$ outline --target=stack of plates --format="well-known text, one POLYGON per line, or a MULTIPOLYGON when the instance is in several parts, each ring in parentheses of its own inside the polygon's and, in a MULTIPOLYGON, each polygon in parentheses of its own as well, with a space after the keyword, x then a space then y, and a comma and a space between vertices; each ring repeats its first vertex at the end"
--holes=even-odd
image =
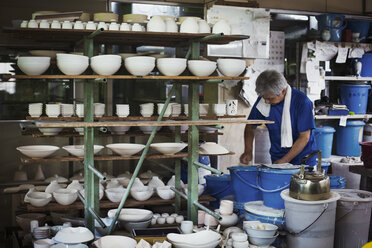
POLYGON ((45 239, 49 237, 50 235, 50 227, 48 226, 42 226, 44 227, 40 227, 34 228, 33 233, 34 238, 37 239, 45 239))

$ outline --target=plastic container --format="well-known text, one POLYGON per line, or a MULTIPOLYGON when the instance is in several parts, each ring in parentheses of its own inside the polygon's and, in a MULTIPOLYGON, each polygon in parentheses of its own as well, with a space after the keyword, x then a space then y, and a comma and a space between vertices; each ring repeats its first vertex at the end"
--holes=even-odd
POLYGON ((372 54, 370 53, 365 53, 359 61, 362 62, 362 66, 361 75, 363 77, 372 77, 372 54))
POLYGON ((372 168, 372 142, 363 142, 361 143, 360 143, 362 150, 361 160, 363 161, 365 167, 370 168, 372 168))
POLYGON ((343 29, 345 28, 344 21, 344 15, 336 14, 324 14, 316 16, 316 18, 318 22, 318 28, 321 34, 324 30, 328 30, 331 32, 331 36, 330 41, 335 41, 333 42, 341 41, 342 33, 343 29))
POLYGON ((361 152, 361 148, 359 144, 362 140, 363 132, 363 128, 365 124, 364 122, 360 121, 347 121, 347 123, 345 127, 339 126, 337 127, 336 136, 336 151, 337 155, 344 156, 360 156, 361 152))
POLYGON ((343 190, 335 190, 341 197, 337 203, 336 217, 335 238, 334 248, 357 248, 361 247, 368 242, 368 238, 370 222, 372 202, 372 192, 352 189, 345 189, 343 190))
POLYGON ((262 198, 265 206, 278 209, 284 209, 284 202, 280 195, 281 191, 289 188, 290 183, 292 175, 299 172, 301 169, 280 169, 264 168, 260 168, 260 176, 258 182, 259 188, 262 193, 262 198))
POLYGON ((260 221, 263 223, 269 223, 277 225, 280 229, 285 229, 285 213, 283 209, 276 209, 270 208, 264 205, 262 201, 251 201, 253 202, 248 202, 244 204, 245 214, 245 220, 250 221, 260 221))
POLYGON ((209 175, 205 176, 206 182, 206 193, 210 195, 217 199, 216 201, 210 202, 211 206, 215 208, 219 208, 220 200, 227 196, 233 195, 233 191, 231 183, 231 179, 230 175, 225 174, 223 175, 211 174, 213 175, 209 175))
MULTIPOLYGON (((349 110, 350 111, 355 113, 356 114, 365 114, 367 110, 369 91, 371 87, 370 85, 359 84, 343 84, 339 86, 340 92, 341 103, 347 106, 349 110)), ((363 65, 362 68, 363 70, 363 65)))
POLYGON ((365 20, 348 20, 347 23, 347 29, 350 29, 352 33, 356 33, 359 32, 360 34, 359 38, 366 37, 362 40, 360 40, 361 43, 365 43, 367 38, 369 29, 370 27, 371 21, 365 20))
POLYGON ((336 130, 332 127, 326 126, 317 126, 314 131, 313 130, 316 143, 318 147, 322 152, 322 158, 328 158, 330 157, 332 152, 333 136, 336 130))
POLYGON ((332 171, 333 175, 344 177, 346 181, 345 188, 348 189, 359 189, 360 185, 361 175, 355 173, 349 172, 349 167, 352 166, 357 166, 355 165, 363 166, 363 163, 349 163, 333 162, 332 160, 332 171))
POLYGON ((271 159, 270 150, 271 145, 269 135, 268 129, 264 126, 260 126, 255 129, 255 143, 254 158, 255 164, 270 164, 272 163, 271 159))
POLYGON ((230 172, 233 191, 235 198, 236 202, 244 202, 261 200, 262 198, 260 190, 258 188, 257 184, 258 170, 256 166, 234 166, 228 168, 230 172))
POLYGON ((368 123, 364 126, 363 137, 363 142, 372 142, 372 124, 368 123))
POLYGON ((281 196, 285 202, 285 212, 286 226, 289 233, 287 237, 287 246, 290 247, 312 248, 317 247, 332 248, 334 243, 336 208, 337 201, 340 197, 340 195, 331 190, 332 195, 329 199, 320 201, 304 201, 295 199, 289 196, 289 189, 282 191, 281 196))
POLYGON ((329 176, 330 180, 330 188, 333 189, 344 189, 346 184, 346 182, 345 178, 337 175, 331 175, 329 176))

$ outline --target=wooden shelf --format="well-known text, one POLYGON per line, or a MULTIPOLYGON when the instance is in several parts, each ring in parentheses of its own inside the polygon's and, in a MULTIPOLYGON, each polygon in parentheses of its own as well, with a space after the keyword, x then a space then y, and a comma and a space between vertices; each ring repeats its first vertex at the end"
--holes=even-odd
POLYGON ((273 124, 273 121, 257 120, 242 120, 236 119, 238 120, 212 120, 182 121, 176 121, 172 122, 168 121, 133 121, 127 122, 123 121, 111 122, 82 122, 60 123, 55 123, 51 122, 45 123, 40 123, 38 127, 101 127, 124 126, 177 126, 190 125, 205 126, 212 125, 245 124, 273 124))
MULTIPOLYGON (((56 157, 44 158, 35 158, 21 157, 21 162, 26 164, 27 163, 37 163, 66 162, 70 162, 83 161, 84 159, 83 157, 63 156, 54 156, 56 157)), ((136 160, 140 159, 141 155, 131 156, 108 155, 100 155, 98 156, 94 156, 94 160, 97 161, 108 161, 129 160, 136 160)), ((152 155, 148 155, 145 159, 165 159, 184 158, 188 156, 188 153, 175 153, 177 154, 170 155, 156 154, 152 155)), ((236 153, 232 152, 230 152, 226 154, 203 154, 203 156, 220 156, 233 155, 236 153)))
POLYGON ((372 81, 372 77, 364 77, 348 76, 325 76, 324 78, 325 80, 336 81, 372 81))
MULTIPOLYGON (((68 206, 64 206, 54 202, 52 202, 47 205, 43 207, 35 207, 29 204, 26 205, 27 210, 31 212, 43 212, 50 211, 57 212, 73 210, 78 209, 84 209, 83 203, 79 199, 74 203, 68 206)), ((152 196, 149 200, 143 201, 138 201, 132 198, 128 198, 125 203, 124 207, 137 207, 145 205, 147 206, 162 205, 169 205, 174 203, 175 201, 174 199, 168 200, 164 200, 156 196, 152 196)), ((120 203, 114 203, 103 199, 100 203, 100 209, 106 209, 117 208, 120 203)), ((213 197, 208 195, 203 195, 199 197, 199 202, 208 202, 217 200, 213 197)), ((187 200, 182 199, 183 203, 187 200)))
POLYGON ((332 115, 316 115, 315 114, 314 119, 318 120, 333 119, 340 119, 344 117, 346 117, 348 119, 367 119, 372 118, 372 114, 358 114, 354 115, 348 115, 344 116, 332 115))
POLYGON ((182 80, 182 83, 190 83, 186 81, 195 81, 216 80, 248 80, 250 77, 237 77, 215 76, 202 77, 192 76, 150 76, 152 75, 146 76, 120 75, 89 75, 32 75, 19 75, 3 74, 1 78, 5 80, 12 79, 82 79, 80 80, 87 79, 124 79, 129 80, 127 79, 138 80, 182 80))
MULTIPOLYGON (((115 121, 129 121, 142 120, 146 120, 150 121, 151 120, 156 121, 158 117, 158 116, 145 117, 139 116, 118 117, 116 116, 104 116, 102 117, 94 117, 94 120, 99 121, 106 121, 110 120, 115 121)), ((77 116, 69 117, 52 117, 44 116, 36 117, 26 116, 26 120, 45 120, 66 121, 84 121, 84 117, 75 117, 77 116)), ((245 115, 226 115, 224 116, 201 116, 198 118, 205 120, 230 119, 234 119, 245 118, 246 120, 247 116, 245 115)), ((188 120, 188 116, 172 116, 170 117, 163 117, 164 120, 188 120)))
MULTIPOLYGON (((145 32, 123 31, 109 31, 107 30, 96 36, 93 40, 97 43, 133 45, 140 46, 145 45, 178 47, 187 45, 190 40, 198 40, 212 34, 199 34, 178 33, 156 32, 145 32)), ((41 42, 76 42, 82 40, 86 36, 92 33, 92 30, 86 30, 46 29, 14 28, 6 27, 2 29, 4 33, 10 33, 15 38, 25 40, 29 40, 41 42)), ((246 39, 250 36, 238 35, 222 35, 224 36, 203 41, 201 43, 212 44, 226 44, 233 41, 246 39)))

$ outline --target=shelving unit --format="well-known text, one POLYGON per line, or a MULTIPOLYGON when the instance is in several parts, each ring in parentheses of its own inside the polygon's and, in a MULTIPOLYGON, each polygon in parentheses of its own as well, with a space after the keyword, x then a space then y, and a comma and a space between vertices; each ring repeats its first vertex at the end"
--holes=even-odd
POLYGON ((347 117, 345 118, 350 119, 367 119, 372 118, 372 114, 356 114, 354 115, 339 116, 327 115, 315 115, 314 118, 316 120, 322 120, 335 119, 339 119, 347 117))
POLYGON ((336 81, 372 81, 372 77, 364 77, 348 76, 325 76, 324 78, 325 80, 336 81))
MULTIPOLYGON (((188 166, 188 197, 180 193, 180 159, 177 159, 175 168, 176 184, 174 191, 176 192, 176 209, 180 207, 181 197, 187 197, 188 219, 197 222, 197 211, 199 207, 217 218, 222 218, 200 204, 198 198, 198 167, 209 169, 198 162, 199 133, 197 126, 202 125, 255 124, 268 124, 273 123, 268 121, 229 119, 199 119, 199 83, 219 83, 223 80, 243 80, 249 78, 243 77, 205 77, 183 76, 176 77, 154 76, 139 77, 128 75, 118 75, 110 76, 88 75, 73 76, 63 75, 44 75, 36 76, 14 75, 3 75, 2 79, 67 79, 84 80, 84 98, 85 116, 83 122, 65 123, 42 123, 39 127, 84 127, 84 144, 85 154, 84 158, 68 158, 74 161, 84 161, 85 181, 85 195, 84 204, 77 204, 85 213, 85 225, 93 231, 95 219, 100 208, 98 184, 100 179, 104 179, 103 175, 94 168, 94 161, 100 158, 107 160, 123 158, 118 156, 93 156, 94 133, 93 128, 98 127, 123 126, 176 126, 175 142, 181 142, 180 126, 189 125, 188 136, 188 154, 182 153, 171 156, 169 158, 183 158, 187 156, 188 166), (173 86, 161 112, 155 120, 144 122, 119 120, 121 121, 103 122, 95 121, 93 114, 93 92, 94 82, 101 82, 107 79, 165 80, 172 80, 173 86), (176 102, 181 103, 181 84, 189 84, 188 93, 189 113, 188 120, 180 119, 173 122, 163 121, 163 116, 172 96, 176 94, 176 102)), ((225 36, 221 34, 210 35, 206 34, 165 33, 149 32, 130 32, 97 30, 93 32, 84 30, 27 29, 16 29, 8 28, 3 31, 11 33, 16 37, 26 40, 49 42, 70 42, 74 45, 83 42, 85 56, 93 57, 93 46, 97 43, 134 45, 138 46, 145 45, 157 45, 175 47, 181 47, 190 46, 186 58, 199 60, 201 44, 226 44, 232 41, 249 38, 245 36, 225 36)), ((158 129, 154 127, 141 155, 129 158, 139 160, 126 191, 120 203, 114 205, 118 210, 112 223, 115 223, 123 206, 129 206, 131 203, 130 199, 127 200, 130 190, 138 174, 144 160, 152 158, 166 158, 165 155, 146 155, 158 129)), ((112 233, 114 225, 110 225, 107 233, 112 233)), ((213 168, 208 168, 214 172, 223 173, 213 168)), ((140 205, 147 205, 143 201, 140 205)))

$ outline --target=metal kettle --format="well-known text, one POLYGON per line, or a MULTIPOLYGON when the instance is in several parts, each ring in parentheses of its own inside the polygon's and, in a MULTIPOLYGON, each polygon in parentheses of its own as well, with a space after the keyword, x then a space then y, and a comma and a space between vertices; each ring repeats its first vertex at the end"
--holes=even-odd
POLYGON ((290 197, 300 200, 311 201, 325 200, 331 197, 330 186, 330 180, 321 167, 321 151, 316 151, 304 157, 301 162, 301 169, 299 173, 293 174, 290 182, 289 193, 290 197), (313 171, 311 172, 305 171, 305 167, 306 161, 312 157, 318 153, 318 160, 317 171, 313 171))

